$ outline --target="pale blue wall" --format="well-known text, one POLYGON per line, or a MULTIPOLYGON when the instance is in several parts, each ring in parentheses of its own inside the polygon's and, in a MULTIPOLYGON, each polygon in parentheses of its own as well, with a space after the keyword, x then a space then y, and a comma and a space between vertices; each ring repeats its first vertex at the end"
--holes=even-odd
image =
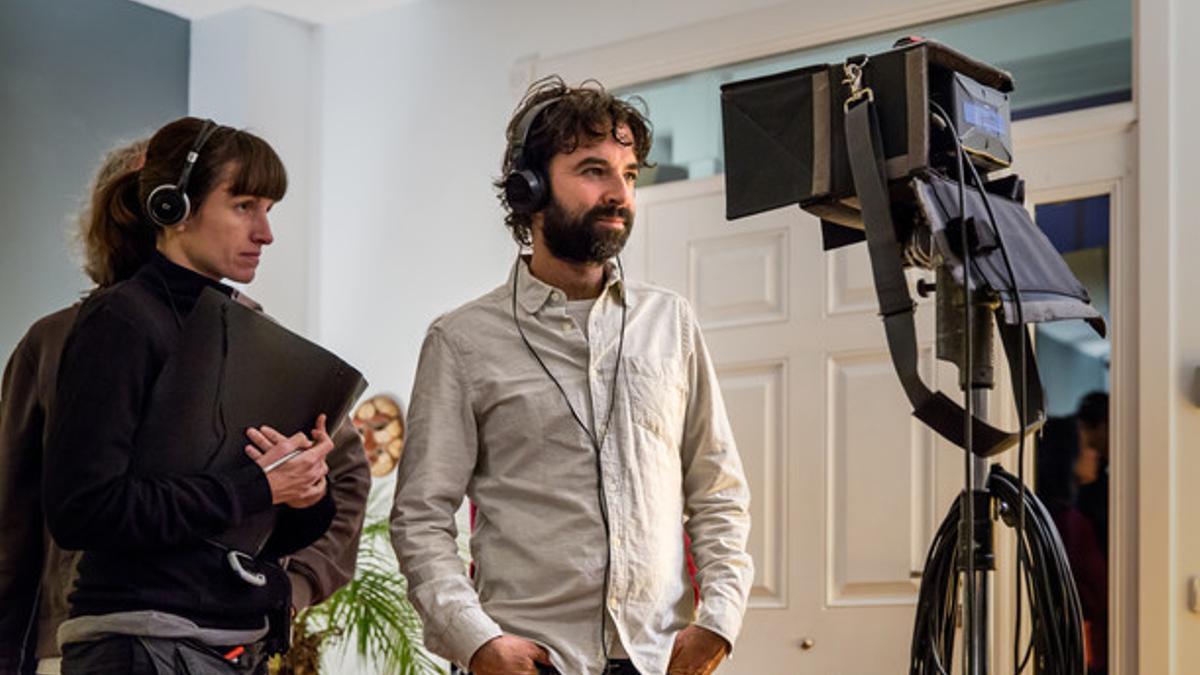
POLYGON ((1075 414, 1079 403, 1084 395, 1093 391, 1109 391, 1108 365, 1104 360, 1088 355, 1069 344, 1065 344, 1039 331, 1037 342, 1037 358, 1046 398, 1046 413, 1051 416, 1065 416, 1075 414))
POLYGON ((135 139, 186 113, 188 104, 189 23, 180 18, 124 0, 4 0, 0 5, 0 277, 0 358, 7 358, 26 329, 36 318, 73 301, 89 286, 70 242, 82 193, 105 151, 120 142, 135 139))
POLYGON ((719 89, 723 83, 762 76, 820 63, 836 63, 851 55, 887 51, 897 38, 915 34, 939 40, 971 56, 1010 71, 1017 85, 1012 100, 1013 110, 1024 115, 1049 112, 1059 107, 1096 105, 1128 99, 1132 86, 1132 0, 1044 0, 935 22, 742 63, 724 65, 707 70, 626 88, 620 93, 640 95, 647 103, 657 139, 671 137, 673 150, 667 155, 658 147, 653 159, 661 163, 685 167, 690 178, 700 178, 724 172, 719 89))

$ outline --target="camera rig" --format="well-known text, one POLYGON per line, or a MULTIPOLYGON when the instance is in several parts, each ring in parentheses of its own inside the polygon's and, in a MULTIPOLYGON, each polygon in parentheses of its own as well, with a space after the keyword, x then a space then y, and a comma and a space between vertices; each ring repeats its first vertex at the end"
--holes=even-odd
MULTIPOLYGON (((793 204, 819 217, 826 250, 867 240, 877 295, 894 364, 917 417, 961 448, 968 434, 959 405, 924 385, 917 372, 913 305, 904 267, 938 270, 939 309, 964 305, 964 299, 950 297, 968 290, 973 304, 994 308, 1005 353, 1014 367, 1020 358, 1023 323, 1083 318, 1103 335, 1105 324, 1083 288, 1023 207, 1024 182, 1013 173, 987 181, 988 172, 1009 167, 1013 158, 1007 94, 1014 88, 1009 74, 932 41, 914 40, 881 55, 852 57, 843 64, 824 64, 725 85, 722 90, 727 218, 731 220, 793 204), (983 174, 982 184, 970 185, 966 171, 983 174)), ((992 387, 989 351, 977 350, 975 368, 964 368, 958 340, 939 340, 939 358, 957 363, 963 376, 970 369, 978 381, 963 384, 965 389, 992 387)), ((973 453, 991 457, 1016 443, 1021 432, 1004 432, 972 417, 973 453)), ((1030 404, 1020 417, 1027 432, 1035 430, 1043 418, 1041 387, 1034 367, 1025 386, 1013 381, 1013 390, 1030 404)), ((988 311, 973 328, 990 340, 988 311)), ((946 331, 958 331, 952 322, 940 323, 946 331)))
POLYGON ((964 673, 987 673, 987 589, 994 562, 992 521, 998 517, 1017 531, 1017 618, 1020 622, 1022 592, 1028 592, 1034 631, 1024 657, 1014 643, 1014 661, 1022 668, 1035 652, 1037 673, 1083 674, 1082 613, 1063 547, 1047 511, 1017 477, 989 465, 986 459, 1017 445, 1023 461, 1026 436, 1044 423, 1043 392, 1025 324, 1082 318, 1103 336, 1106 327, 1085 290, 1024 208, 1024 181, 1008 170, 1013 160, 1009 99, 1014 84, 1010 74, 933 41, 907 37, 889 51, 723 85, 726 216, 730 220, 794 204, 819 218, 825 250, 865 241, 891 359, 915 416, 965 452, 965 487, 931 546, 920 590, 909 672, 948 673, 952 657, 960 574, 964 599, 964 673), (918 371, 914 303, 905 269, 934 270, 936 284, 917 283, 918 294, 936 293, 937 358, 957 364, 964 405, 924 384, 918 371), (993 387, 992 338, 998 332, 1008 363, 1021 428, 1007 432, 988 423, 976 410, 983 410, 987 391, 993 387))

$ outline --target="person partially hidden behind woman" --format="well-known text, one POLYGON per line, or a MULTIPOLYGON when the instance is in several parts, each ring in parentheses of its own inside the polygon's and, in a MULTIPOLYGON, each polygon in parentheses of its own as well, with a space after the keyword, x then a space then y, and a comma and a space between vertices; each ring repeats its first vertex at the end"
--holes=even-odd
MULTIPOLYGON (((328 528, 336 510, 326 482, 326 456, 333 447, 321 416, 310 433, 260 427, 248 430, 247 461, 232 470, 146 476, 134 468, 141 453, 194 453, 211 450, 198 440, 196 447, 154 447, 137 434, 152 401, 154 383, 180 338, 183 324, 204 288, 232 294, 222 279, 245 283, 253 280, 263 249, 274 240, 267 213, 286 191, 286 172, 277 154, 264 140, 246 132, 189 116, 158 129, 149 142, 143 168, 110 182, 101 200, 113 231, 148 228, 155 233, 155 252, 133 277, 92 294, 83 304, 61 357, 55 403, 51 411, 43 472, 44 503, 49 530, 61 548, 82 550, 69 618, 59 629, 63 673, 194 673, 265 672, 265 656, 286 644, 290 588, 278 559, 317 540, 328 528), (275 506, 279 515, 267 545, 251 565, 267 582, 256 586, 234 571, 226 551, 206 541, 275 506), (298 447, 309 449, 269 473, 264 468, 298 447), (155 190, 177 190, 171 204, 150 197, 155 190)), ((179 416, 212 412, 179 410, 179 416)))

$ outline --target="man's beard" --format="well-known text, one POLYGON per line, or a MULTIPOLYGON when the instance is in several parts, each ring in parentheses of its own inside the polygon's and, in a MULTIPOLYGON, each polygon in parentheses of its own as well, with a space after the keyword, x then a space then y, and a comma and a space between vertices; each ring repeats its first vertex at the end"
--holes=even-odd
POLYGON ((543 240, 549 252, 555 257, 565 261, 577 263, 603 263, 621 252, 631 232, 633 224, 633 213, 628 209, 611 205, 594 207, 578 217, 573 217, 559 204, 558 200, 553 198, 543 213, 543 240), (616 229, 598 225, 599 219, 620 217, 624 224, 624 228, 616 229))

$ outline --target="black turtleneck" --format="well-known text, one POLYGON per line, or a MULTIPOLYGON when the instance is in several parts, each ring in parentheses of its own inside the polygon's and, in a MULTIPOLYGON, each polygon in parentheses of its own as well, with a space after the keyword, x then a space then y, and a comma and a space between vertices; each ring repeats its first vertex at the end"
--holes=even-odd
MULTIPOLYGON (((232 575, 221 551, 203 541, 239 524, 248 515, 271 508, 270 488, 262 469, 248 459, 245 464, 228 472, 185 475, 140 475, 129 469, 138 452, 188 453, 193 447, 138 447, 135 438, 156 380, 180 338, 180 328, 206 286, 230 295, 233 289, 175 264, 158 254, 129 280, 97 292, 85 300, 63 352, 43 471, 45 513, 51 532, 62 548, 85 550, 72 603, 72 616, 144 609, 155 609, 185 616, 204 626, 261 627, 263 615, 286 589, 256 589, 232 575)), ((281 515, 281 525, 287 522, 286 551, 269 543, 267 554, 284 555, 312 542, 327 528, 333 509, 330 495, 311 509, 281 515)))

